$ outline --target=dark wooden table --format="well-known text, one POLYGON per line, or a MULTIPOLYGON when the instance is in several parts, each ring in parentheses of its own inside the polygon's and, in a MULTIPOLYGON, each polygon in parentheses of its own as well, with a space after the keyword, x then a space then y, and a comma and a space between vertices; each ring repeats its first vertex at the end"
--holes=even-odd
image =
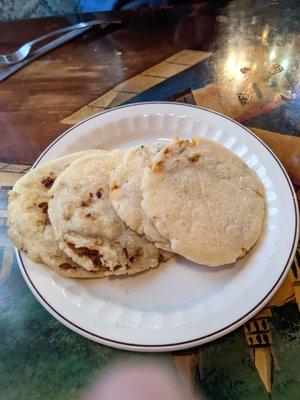
MULTIPOLYGON (((11 244, 6 234, 6 216, 7 192, 18 177, 22 175, 49 143, 72 124, 90 115, 115 105, 132 102, 155 100, 181 101, 207 107, 225 114, 248 126, 272 148, 286 167, 299 194, 300 174, 300 138, 299 63, 300 30, 299 3, 292 0, 256 2, 243 0, 228 2, 205 3, 131 11, 115 14, 122 22, 122 27, 111 26, 102 31, 96 28, 33 62, 0 84, 0 289, 0 399, 75 399, 89 382, 94 373, 118 357, 127 357, 126 353, 95 344, 69 331, 50 316, 34 299, 19 273, 11 244)), ((300 260, 294 263, 283 286, 266 308, 242 328, 215 342, 192 351, 172 355, 179 373, 188 373, 190 382, 212 399, 268 399, 271 392, 273 399, 294 400, 297 396, 297 374, 300 368, 299 361, 300 326, 297 307, 300 303, 300 260)), ((1 23, 0 53, 11 51, 25 41, 57 28, 95 17, 96 14, 55 18, 47 18, 1 23)))
MULTIPOLYGON (((193 49, 214 52, 214 63, 209 72, 211 76, 206 78, 212 81, 217 80, 222 83, 222 99, 228 100, 240 90, 242 75, 239 71, 240 66, 256 65, 256 71, 270 63, 268 58, 271 54, 276 62, 276 52, 281 52, 281 61, 288 62, 289 82, 285 82, 287 77, 282 73, 279 80, 275 75, 274 85, 294 86, 293 81, 299 72, 292 69, 298 66, 297 52, 299 48, 300 38, 296 30, 296 3, 291 0, 289 9, 286 0, 277 4, 246 7, 252 2, 241 1, 230 3, 225 10, 205 5, 183 6, 179 8, 165 8, 158 10, 143 10, 125 13, 120 16, 124 25, 120 28, 109 28, 103 33, 98 29, 89 32, 37 60, 1 83, 0 96, 0 104, 1 142, 0 159, 9 162, 32 163, 42 150, 60 133, 67 127, 60 122, 67 116, 122 82, 183 49, 193 49)), ((77 22, 77 16, 67 18, 48 18, 2 23, 0 44, 2 52, 12 50, 25 41, 62 26, 77 22)), ((284 127, 285 133, 294 133, 296 126, 299 133, 299 114, 291 113, 291 126, 284 127)))
MULTIPOLYGON (((155 64, 182 49, 189 48, 206 48, 215 35, 215 10, 199 14, 196 18, 186 16, 190 11, 173 11, 172 8, 155 11, 145 11, 128 12, 121 16, 124 25, 119 29, 110 28, 102 32, 97 28, 39 59, 2 83, 0 94, 0 107, 1 111, 0 122, 2 126, 1 137, 4 143, 1 147, 0 159, 11 162, 32 163, 45 146, 66 128, 60 121, 81 107, 120 83, 155 64)), ((1 51, 5 52, 15 48, 23 42, 62 26, 75 23, 76 17, 71 18, 48 18, 11 22, 2 24, 2 33, 0 41, 1 51)))

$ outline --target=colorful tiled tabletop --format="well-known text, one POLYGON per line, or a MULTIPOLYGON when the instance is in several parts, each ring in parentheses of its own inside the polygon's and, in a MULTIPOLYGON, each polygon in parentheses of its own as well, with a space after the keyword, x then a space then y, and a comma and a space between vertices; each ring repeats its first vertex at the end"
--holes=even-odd
MULTIPOLYGON (((102 32, 91 32, 39 59, 2 83, 0 87, 1 121, 0 138, 0 343, 0 400, 21 399, 79 399, 82 392, 97 373, 118 359, 129 359, 134 356, 127 352, 113 349, 94 343, 69 330, 53 318, 37 301, 27 287, 18 269, 12 244, 7 235, 6 215, 7 193, 18 178, 27 172, 36 157, 51 141, 70 126, 89 116, 118 105, 144 101, 161 100, 179 101, 209 108, 231 117, 251 129, 275 152, 289 173, 297 194, 300 199, 300 176, 299 9, 293 1, 255 3, 248 1, 231 1, 218 4, 202 3, 157 9, 133 11, 117 15, 123 20, 123 27, 102 32)), ((200 392, 208 399, 249 400, 293 400, 299 397, 300 303, 300 249, 298 249, 295 260, 282 286, 267 306, 241 328, 218 340, 201 347, 166 355, 156 355, 150 357, 166 358, 174 364, 179 376, 186 373, 195 393, 200 392)), ((2 24, 4 38, 0 40, 0 45, 14 47, 19 42, 75 20, 75 16, 64 18, 27 20, 2 24), (22 39, 16 37, 16 29, 24 32, 22 39)))

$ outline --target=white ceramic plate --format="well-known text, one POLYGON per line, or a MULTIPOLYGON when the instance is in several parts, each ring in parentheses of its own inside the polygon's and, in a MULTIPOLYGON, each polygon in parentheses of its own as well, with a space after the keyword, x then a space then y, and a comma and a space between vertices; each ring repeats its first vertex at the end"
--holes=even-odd
POLYGON ((235 329, 253 316, 265 305, 282 283, 292 261, 296 248, 298 229, 298 212, 295 194, 288 176, 279 161, 265 144, 251 132, 231 119, 209 110, 187 105, 167 103, 146 103, 119 107, 91 117, 71 128, 52 143, 37 160, 36 166, 46 161, 69 153, 91 148, 125 148, 150 142, 158 138, 170 138, 177 135, 186 138, 197 136, 213 139, 233 151, 254 169, 264 184, 267 198, 267 215, 264 229, 261 239, 248 255, 233 265, 215 268, 197 265, 178 257, 154 270, 132 277, 85 280, 68 279, 57 275, 51 270, 28 259, 24 253, 16 252, 23 276, 33 293, 46 309, 63 324, 78 333, 94 341, 115 347, 138 351, 164 351, 186 348, 213 340, 235 329))

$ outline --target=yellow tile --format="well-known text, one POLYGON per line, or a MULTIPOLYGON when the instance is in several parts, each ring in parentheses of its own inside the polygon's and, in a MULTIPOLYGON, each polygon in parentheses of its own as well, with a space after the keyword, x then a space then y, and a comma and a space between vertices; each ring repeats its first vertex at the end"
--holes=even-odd
POLYGON ((164 81, 166 79, 162 78, 138 75, 120 84, 114 88, 114 91, 121 92, 127 92, 137 94, 143 92, 156 85, 164 81))
POLYGON ((186 65, 182 65, 164 62, 160 62, 162 63, 157 64, 141 73, 141 75, 145 75, 158 77, 165 78, 169 78, 188 68, 188 66, 186 65))
POLYGON ((294 286, 295 296, 299 311, 300 311, 300 281, 299 281, 294 284, 294 286))
POLYGON ((278 307, 284 304, 293 300, 295 295, 294 289, 292 283, 293 283, 291 274, 289 273, 286 277, 285 279, 278 290, 269 302, 268 305, 269 307, 276 306, 278 307))
POLYGON ((6 172, 0 172, 0 186, 13 186, 16 181, 21 177, 24 175, 22 173, 6 172))
POLYGON ((104 110, 104 108, 87 106, 85 106, 80 109, 71 115, 60 121, 64 124, 72 125, 77 123, 81 121, 86 118, 87 118, 104 110))
POLYGON ((221 113, 227 115, 231 116, 227 104, 223 103, 219 96, 220 90, 217 83, 212 83, 202 88, 198 89, 192 91, 195 101, 198 106, 206 107, 207 108, 221 113))
POLYGON ((182 384, 187 394, 188 393, 192 393, 194 389, 196 376, 198 368, 198 359, 196 354, 186 354, 182 355, 174 355, 173 360, 179 377, 184 377, 182 384))
POLYGON ((163 61, 171 63, 180 64, 191 66, 209 57, 212 53, 192 50, 184 50, 178 53, 177 53, 165 60, 163 61))
POLYGON ((89 102, 89 106, 99 107, 104 108, 109 108, 114 107, 130 99, 136 95, 132 93, 115 92, 117 91, 111 90, 90 103, 89 102))
POLYGON ((8 164, 6 163, 0 162, 0 169, 6 166, 8 164))
POLYGON ((217 81, 202 88, 198 89, 192 91, 196 104, 200 106, 208 108, 215 111, 219 112, 232 118, 237 119, 246 114, 262 106, 268 102, 266 101, 272 102, 274 101, 267 97, 262 99, 255 98, 253 101, 242 105, 238 98, 237 94, 239 90, 232 86, 228 85, 223 81, 217 81))
POLYGON ((108 108, 111 103, 115 98, 116 97, 116 93, 114 91, 110 90, 101 96, 90 103, 87 105, 94 107, 108 108))
POLYGON ((136 96, 136 94, 134 93, 118 92, 114 92, 117 93, 118 93, 118 95, 110 105, 109 108, 115 107, 136 96))
POLYGON ((273 363, 271 351, 269 347, 265 348, 257 348, 255 352, 255 365, 257 369, 261 379, 264 385, 267 392, 269 393, 271 392, 272 382, 272 363, 273 363))
POLYGON ((2 167, 1 171, 10 172, 20 173, 22 172, 29 167, 28 165, 16 164, 8 164, 3 168, 2 167))
POLYGON ((264 308, 255 315, 254 319, 259 318, 267 318, 272 316, 272 312, 271 312, 270 308, 264 308))

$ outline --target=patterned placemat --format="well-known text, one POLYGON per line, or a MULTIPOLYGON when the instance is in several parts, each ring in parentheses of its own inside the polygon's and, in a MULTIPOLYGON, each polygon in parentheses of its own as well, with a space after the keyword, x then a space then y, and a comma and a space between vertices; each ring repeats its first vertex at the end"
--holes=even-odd
POLYGON ((63 119, 61 122, 65 124, 72 125, 77 123, 88 117, 105 110, 125 103, 132 102, 135 97, 142 94, 144 95, 149 89, 156 88, 159 84, 169 82, 171 78, 176 76, 180 73, 188 70, 202 61, 210 57, 211 53, 207 52, 188 50, 184 50, 166 59, 158 64, 123 82, 86 105, 81 108, 71 115, 63 119))
MULTIPOLYGON (((147 101, 155 101, 174 100, 180 94, 191 93, 195 104, 220 112, 248 125, 285 134, 300 135, 300 121, 296 118, 290 118, 290 115, 297 115, 297 96, 299 97, 300 84, 297 74, 297 68, 285 69, 283 65, 270 62, 268 48, 261 46, 247 50, 253 52, 260 59, 260 63, 253 68, 246 66, 240 67, 237 60, 228 59, 226 73, 224 73, 223 56, 217 52, 213 53, 194 50, 183 50, 111 89, 60 122, 72 125, 94 114, 119 105, 147 101)), ((190 98, 187 102, 191 102, 190 98)))

